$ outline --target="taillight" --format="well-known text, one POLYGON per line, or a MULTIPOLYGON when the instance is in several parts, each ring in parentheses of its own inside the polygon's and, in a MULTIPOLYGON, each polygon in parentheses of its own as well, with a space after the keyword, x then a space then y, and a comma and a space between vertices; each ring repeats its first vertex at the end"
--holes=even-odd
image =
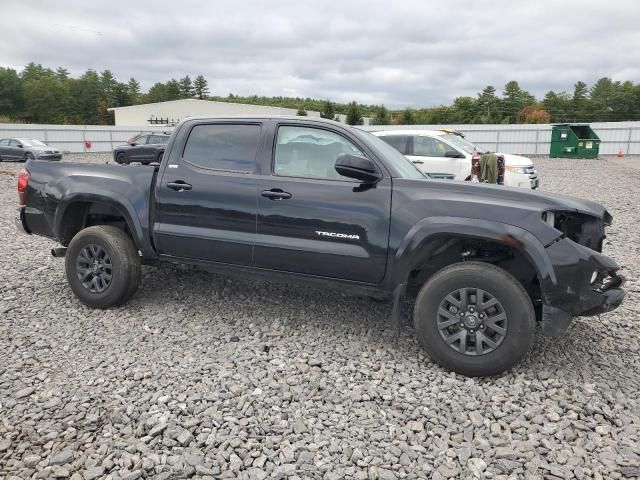
POLYGON ((23 169, 19 172, 18 176, 17 189, 18 189, 19 199, 20 206, 24 206, 26 198, 26 192, 30 175, 29 171, 23 169))

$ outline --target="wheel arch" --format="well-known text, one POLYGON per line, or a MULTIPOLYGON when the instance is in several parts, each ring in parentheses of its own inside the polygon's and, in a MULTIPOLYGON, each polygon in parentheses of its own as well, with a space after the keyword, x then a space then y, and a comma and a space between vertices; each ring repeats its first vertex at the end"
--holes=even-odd
MULTIPOLYGON (((491 221, 457 217, 430 217, 422 220, 415 225, 402 240, 393 257, 392 277, 394 284, 408 283, 413 275, 427 266, 437 270, 453 263, 463 261, 459 254, 455 262, 453 256, 447 259, 447 254, 453 246, 469 243, 501 246, 512 251, 530 266, 535 273, 539 287, 550 281, 554 284, 557 282, 553 267, 543 245, 529 232, 516 226, 491 221), (438 262, 432 261, 439 256, 438 262)), ((468 259, 483 261, 482 258, 472 257, 468 259)), ((490 259, 484 259, 490 263, 490 259)))
POLYGON ((142 226, 133 207, 126 198, 120 198, 119 194, 111 193, 115 197, 98 194, 83 194, 79 193, 66 195, 64 201, 57 208, 54 219, 54 234, 61 244, 66 246, 77 232, 86 227, 101 223, 94 220, 98 218, 104 218, 103 223, 116 224, 118 216, 123 223, 123 230, 130 236, 136 247, 144 253, 146 244, 142 226))

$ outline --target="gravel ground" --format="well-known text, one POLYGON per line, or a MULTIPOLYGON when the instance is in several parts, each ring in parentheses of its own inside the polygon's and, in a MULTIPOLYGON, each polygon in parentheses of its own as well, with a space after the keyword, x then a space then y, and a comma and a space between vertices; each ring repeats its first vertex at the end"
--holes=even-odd
MULTIPOLYGON (((604 250, 624 265, 630 293, 622 308, 600 317, 577 319, 564 339, 539 338, 527 359, 513 371, 491 379, 468 379, 438 368, 419 348, 408 319, 397 341, 388 325, 390 305, 305 287, 235 279, 169 267, 144 269, 143 286, 127 306, 102 312, 87 309, 73 297, 64 279, 63 262, 48 256, 53 243, 43 238, 17 235, 13 226, 17 164, 0 164, 0 345, 0 478, 138 479, 143 478, 341 479, 448 478, 618 478, 640 476, 639 339, 640 301, 640 172, 606 160, 579 161, 536 159, 544 189, 602 201, 616 218, 604 250)), ((110 155, 68 155, 64 160, 105 162, 110 155)))

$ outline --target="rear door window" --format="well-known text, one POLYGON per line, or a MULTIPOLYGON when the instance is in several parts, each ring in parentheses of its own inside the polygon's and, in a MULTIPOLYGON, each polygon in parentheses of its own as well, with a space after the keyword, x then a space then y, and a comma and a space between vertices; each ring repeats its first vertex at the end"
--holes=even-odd
POLYGON ((424 136, 416 136, 413 140, 413 156, 438 157, 444 157, 447 150, 452 150, 445 143, 435 138, 424 136))
POLYGON ((168 139, 168 137, 157 135, 153 135, 149 137, 149 139, 148 143, 151 144, 166 144, 168 139))
POLYGON ((390 135, 386 136, 380 136, 378 137, 388 144, 395 148, 396 150, 404 155, 410 154, 409 149, 409 137, 404 135, 390 135))
POLYGON ((215 170, 248 173, 255 172, 256 157, 261 128, 260 124, 204 124, 194 126, 187 141, 183 155, 183 160, 198 167, 215 170))

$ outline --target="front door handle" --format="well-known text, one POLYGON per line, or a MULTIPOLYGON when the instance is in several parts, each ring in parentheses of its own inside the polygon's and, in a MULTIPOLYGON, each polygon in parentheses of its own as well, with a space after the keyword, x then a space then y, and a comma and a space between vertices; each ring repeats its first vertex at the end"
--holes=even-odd
POLYGON ((180 191, 190 190, 192 189, 192 185, 180 180, 175 180, 177 181, 169 182, 167 183, 167 187, 173 190, 180 191))
POLYGON ((292 194, 288 192, 285 192, 280 189, 273 189, 269 190, 266 190, 262 191, 261 195, 272 200, 277 200, 288 199, 292 197, 292 194))
POLYGON ((420 160, 412 160, 412 163, 417 164, 424 164, 424 161, 420 160))

